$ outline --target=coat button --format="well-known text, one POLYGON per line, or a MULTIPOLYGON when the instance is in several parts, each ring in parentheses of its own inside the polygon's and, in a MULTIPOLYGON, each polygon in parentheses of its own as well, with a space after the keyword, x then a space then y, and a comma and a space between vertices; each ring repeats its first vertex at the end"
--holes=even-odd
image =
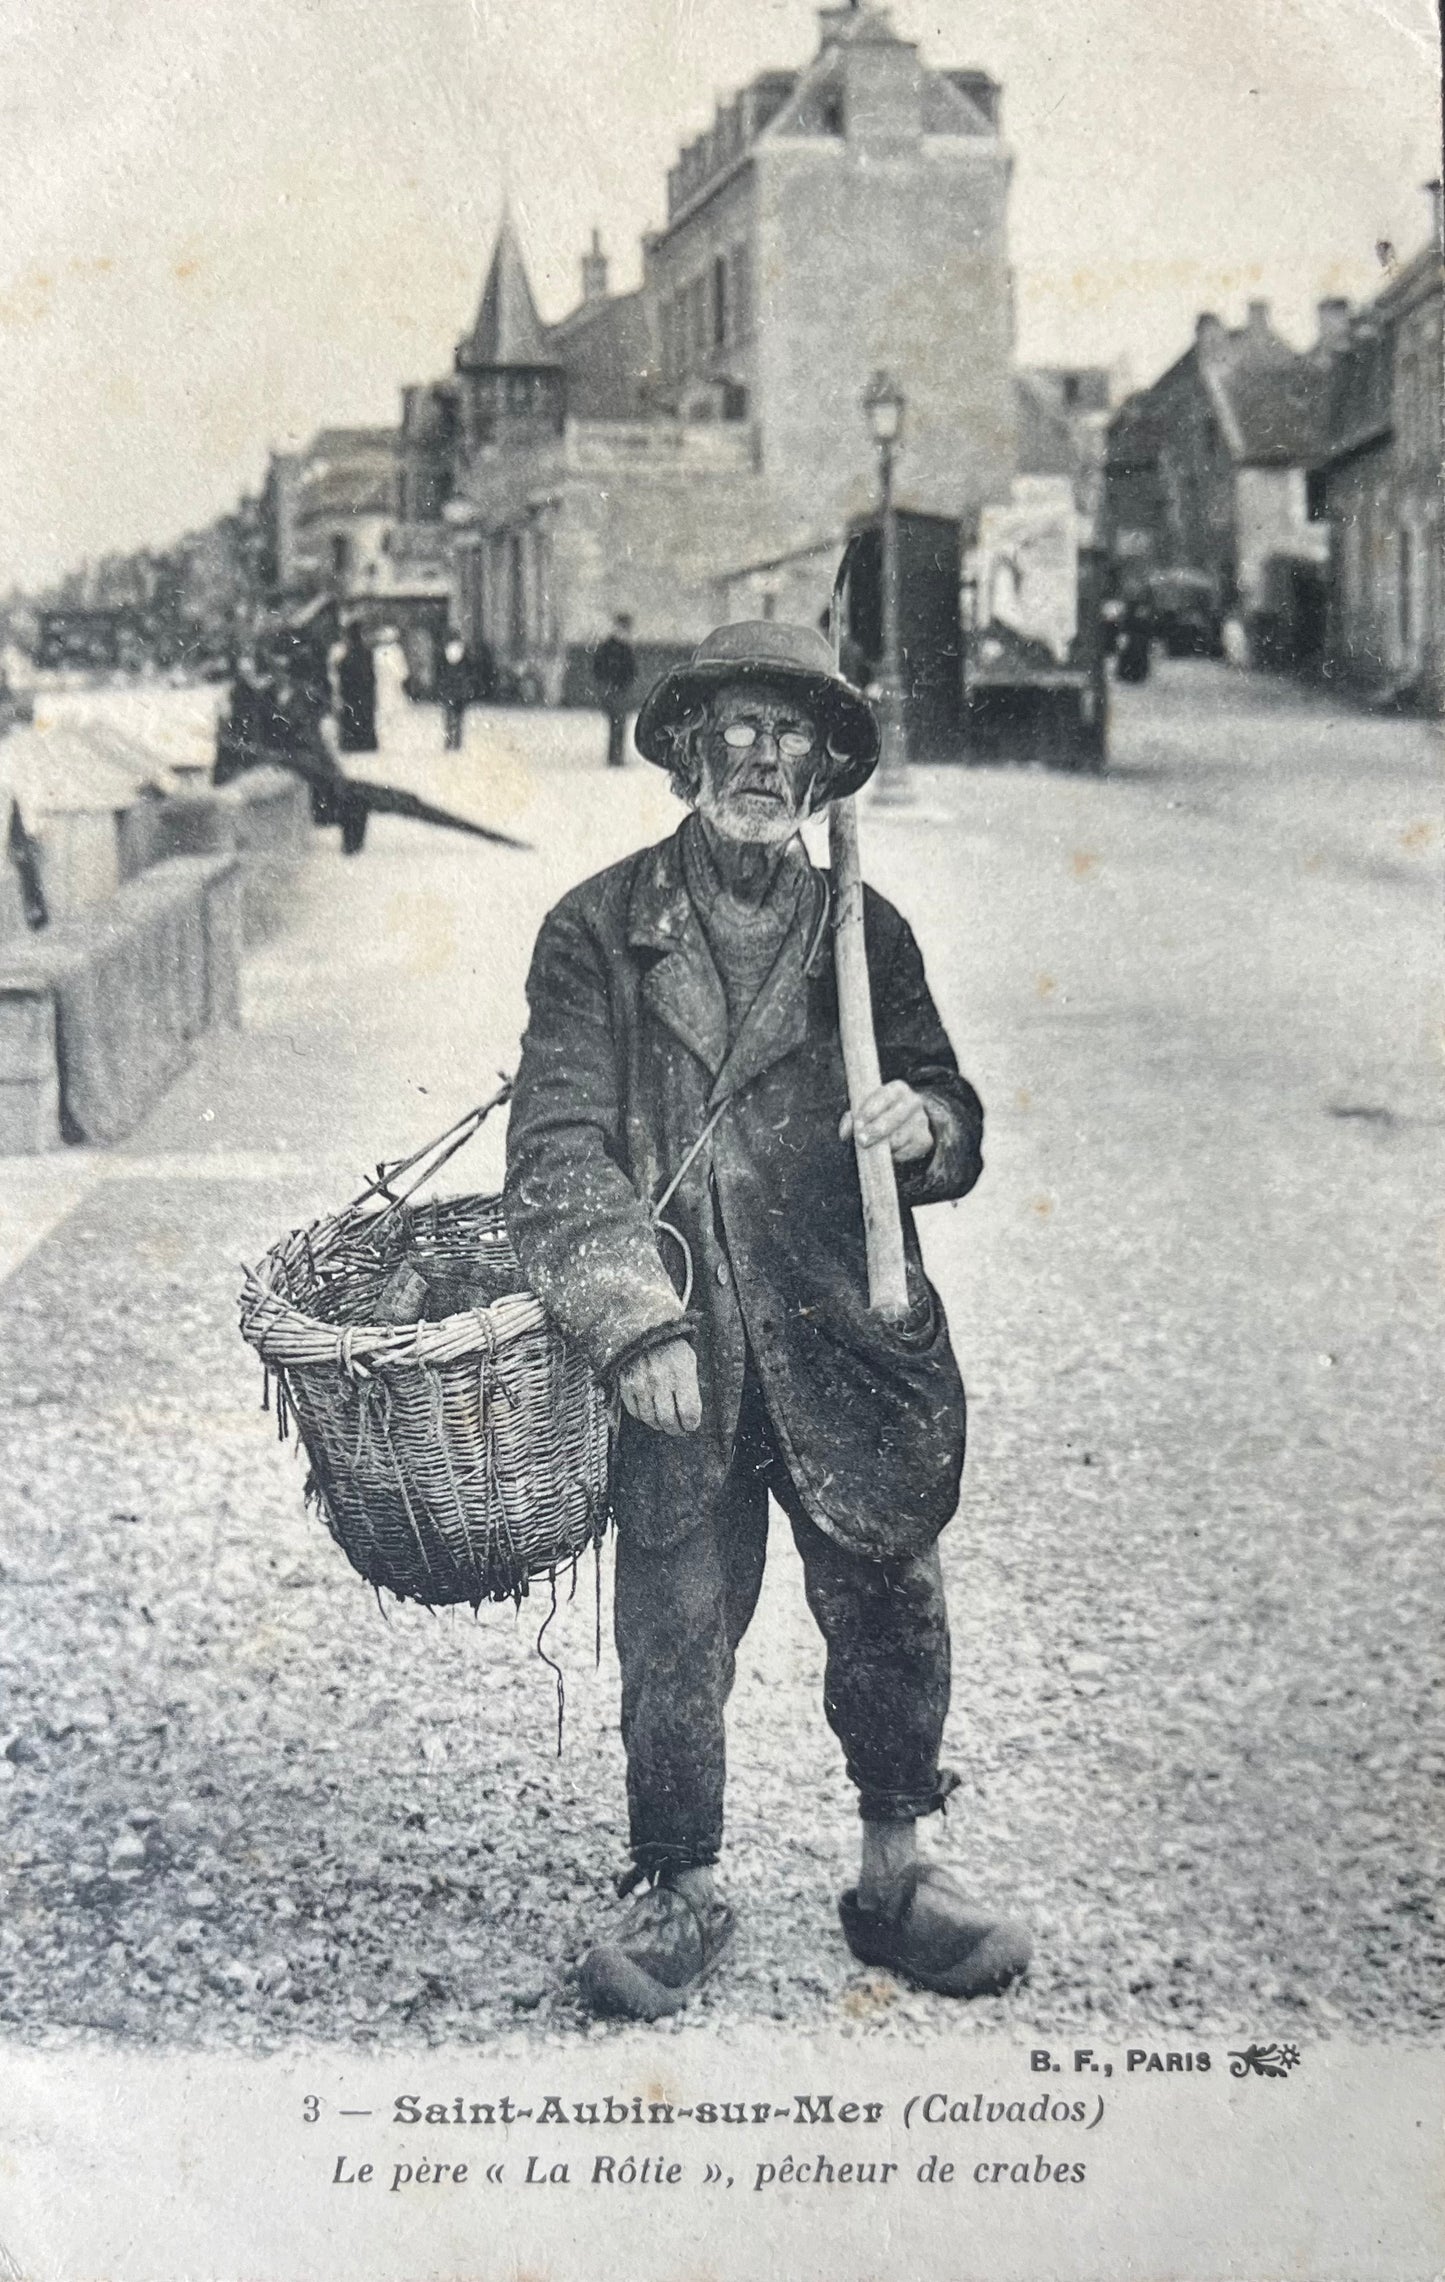
POLYGON ((720 1261, 717 1265, 715 1272, 717 1283, 721 1286, 726 1286, 731 1278, 727 1262, 720 1261))

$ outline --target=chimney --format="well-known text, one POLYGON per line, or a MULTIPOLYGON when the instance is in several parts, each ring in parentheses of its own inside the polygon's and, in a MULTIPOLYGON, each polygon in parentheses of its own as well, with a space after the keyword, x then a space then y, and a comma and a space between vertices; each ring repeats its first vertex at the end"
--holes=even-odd
POLYGON ((1430 203, 1431 211, 1431 244, 1437 247, 1440 245, 1442 237, 1442 182, 1437 177, 1421 186, 1430 203))
POLYGON ((1347 299, 1340 297, 1329 297, 1317 303, 1318 350, 1329 357, 1339 354, 1347 345, 1350 325, 1350 305, 1347 299))
POLYGON ((1224 340, 1224 327, 1218 315, 1211 311, 1203 311, 1196 319, 1195 335, 1197 353, 1201 356, 1209 356, 1218 350, 1224 340))
POLYGON ((1270 329, 1270 304, 1267 300, 1257 299, 1249 302, 1247 306, 1247 332, 1253 336, 1259 336, 1267 333, 1270 329))
POLYGON ((585 304, 606 298, 608 290, 608 260, 602 249, 599 230, 594 227, 589 250, 583 255, 581 263, 582 295, 585 304))
POLYGON ((824 29, 833 23, 835 49, 842 66, 840 75, 841 121, 853 151, 892 157, 921 143, 923 129, 923 74, 915 45, 898 37, 885 10, 870 7, 823 10, 824 29))

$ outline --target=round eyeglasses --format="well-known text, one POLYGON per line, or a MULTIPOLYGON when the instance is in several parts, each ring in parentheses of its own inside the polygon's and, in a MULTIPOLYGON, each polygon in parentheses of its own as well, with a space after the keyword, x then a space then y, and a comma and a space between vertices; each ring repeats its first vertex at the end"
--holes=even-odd
MULTIPOLYGON (((804 729, 784 729, 774 735, 779 754, 788 759, 800 759, 807 756, 814 748, 815 739, 812 732, 804 729)), ((737 751, 747 750, 756 743, 760 732, 760 725, 749 721, 737 720, 726 724, 722 731, 723 740, 728 747, 737 751)))

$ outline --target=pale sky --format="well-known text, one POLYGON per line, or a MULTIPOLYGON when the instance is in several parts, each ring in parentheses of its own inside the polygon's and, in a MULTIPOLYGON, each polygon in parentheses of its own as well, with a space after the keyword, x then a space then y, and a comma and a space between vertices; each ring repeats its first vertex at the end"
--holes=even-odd
MULTIPOLYGON (((328 424, 391 422, 402 382, 442 374, 474 308, 507 176, 545 315, 558 316, 576 299, 577 258, 595 222, 620 286, 637 281, 639 234, 662 221, 666 164, 727 93, 767 66, 802 66, 817 46, 809 0, 111 0, 0 0, 0 581, 41 581, 85 557, 167 540, 219 512, 263 476, 267 453, 328 424)), ((1090 0, 1044 9, 1009 0, 895 0, 894 23, 937 65, 981 65, 1004 83, 1004 129, 1017 159, 1010 220, 1022 362, 1124 362, 1137 384, 1184 348, 1201 306, 1238 322, 1248 298, 1270 299, 1283 330, 1303 346, 1322 295, 1368 296, 1382 280, 1377 240, 1413 252, 1428 228, 1421 182, 1439 172, 1438 45, 1431 0, 1090 0)))

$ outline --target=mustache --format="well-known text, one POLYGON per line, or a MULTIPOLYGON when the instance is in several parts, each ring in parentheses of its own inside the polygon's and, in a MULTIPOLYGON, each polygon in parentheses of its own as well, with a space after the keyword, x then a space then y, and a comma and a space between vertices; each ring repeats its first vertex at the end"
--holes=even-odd
POLYGON ((722 789, 728 792, 761 794, 796 805, 800 793, 787 772, 776 765, 746 756, 727 775, 722 789))

